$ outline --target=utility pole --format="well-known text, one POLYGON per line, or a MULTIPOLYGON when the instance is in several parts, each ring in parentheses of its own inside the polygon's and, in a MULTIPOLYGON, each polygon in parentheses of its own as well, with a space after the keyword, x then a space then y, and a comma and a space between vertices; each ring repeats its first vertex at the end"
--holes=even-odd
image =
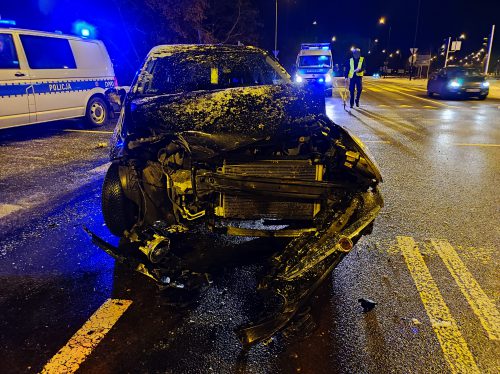
POLYGON ((446 50, 446 54, 444 67, 447 67, 448 60, 448 56, 451 42, 451 37, 449 37, 448 40, 446 50))
POLYGON ((277 44, 278 26, 278 0, 276 0, 275 3, 275 32, 274 45, 274 49, 273 54, 274 52, 274 56, 277 60, 278 51, 277 48, 277 44))
MULTIPOLYGON (((421 0, 418 1, 417 12, 416 22, 415 31, 413 45, 414 50, 416 47, 416 43, 418 31, 418 27, 420 10, 421 0)), ((414 60, 412 57, 411 61, 411 65, 410 70, 409 80, 413 79, 412 78, 413 72, 414 60)))
POLYGON ((491 56, 492 47, 494 34, 495 29, 495 25, 492 25, 492 28, 489 43, 488 54, 486 62, 485 71, 485 75, 487 75, 488 74, 489 64, 491 56))

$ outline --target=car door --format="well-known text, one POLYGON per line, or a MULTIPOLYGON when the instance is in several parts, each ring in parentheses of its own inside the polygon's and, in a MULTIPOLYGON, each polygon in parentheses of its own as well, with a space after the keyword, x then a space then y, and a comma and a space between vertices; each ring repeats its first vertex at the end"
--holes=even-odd
POLYGON ((74 83, 74 79, 77 69, 75 60, 68 39, 61 37, 20 33, 19 37, 30 69, 31 81, 34 87, 37 115, 37 122, 41 122, 75 117, 84 115, 85 105, 82 101, 74 83))
POLYGON ((427 88, 428 92, 436 92, 435 87, 436 85, 437 75, 436 71, 429 76, 429 78, 427 88))
POLYGON ((436 88, 435 92, 439 93, 440 95, 444 95, 442 94, 446 93, 447 75, 447 71, 445 69, 441 69, 437 77, 436 82, 436 88))
POLYGON ((28 124, 36 121, 36 111, 34 97, 33 87, 30 79, 29 70, 26 65, 23 52, 15 33, 3 32, 0 31, 0 128, 4 128, 9 127, 28 124))

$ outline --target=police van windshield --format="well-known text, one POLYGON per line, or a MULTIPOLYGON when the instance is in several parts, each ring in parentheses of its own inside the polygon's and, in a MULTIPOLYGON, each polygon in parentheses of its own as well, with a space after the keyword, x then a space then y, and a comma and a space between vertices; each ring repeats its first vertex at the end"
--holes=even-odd
POLYGON ((236 53, 225 52, 217 53, 211 52, 196 52, 176 53, 172 55, 151 60, 147 65, 146 70, 141 75, 138 80, 136 93, 140 95, 149 95, 172 94, 201 90, 212 90, 236 87, 242 87, 288 83, 289 79, 285 72, 274 67, 269 57, 259 53, 236 53))
POLYGON ((302 67, 330 67, 331 65, 331 57, 327 55, 311 55, 309 56, 300 56, 299 59, 299 66, 302 67))

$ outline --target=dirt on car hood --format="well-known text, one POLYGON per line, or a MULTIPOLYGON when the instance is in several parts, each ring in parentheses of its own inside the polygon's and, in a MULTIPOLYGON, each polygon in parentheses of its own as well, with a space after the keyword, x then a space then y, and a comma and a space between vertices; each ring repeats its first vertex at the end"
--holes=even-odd
POLYGON ((213 135, 222 135, 239 136, 243 138, 263 139, 267 137, 285 136, 303 123, 325 114, 324 94, 322 90, 305 89, 289 84, 231 88, 212 91, 197 91, 186 93, 132 98, 126 101, 124 117, 117 126, 113 146, 126 144, 128 140, 156 136, 167 133, 177 133, 189 131, 195 131, 213 135))

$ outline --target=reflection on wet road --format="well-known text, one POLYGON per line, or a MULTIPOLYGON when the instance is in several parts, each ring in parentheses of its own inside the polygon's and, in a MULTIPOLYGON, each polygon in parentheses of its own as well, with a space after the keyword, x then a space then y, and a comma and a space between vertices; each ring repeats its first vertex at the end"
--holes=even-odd
POLYGON ((0 311, 0 349, 2 353, 0 372, 59 372, 60 367, 81 372, 216 373, 263 373, 498 372, 500 368, 500 280, 498 276, 500 204, 500 130, 499 121, 499 99, 448 101, 428 98, 420 86, 366 79, 360 108, 345 112, 338 91, 326 101, 329 116, 365 141, 381 167, 384 178, 383 191, 386 205, 375 224, 373 235, 362 239, 310 301, 313 321, 305 321, 296 332, 289 331, 243 352, 233 330, 250 319, 255 307, 255 289, 264 265, 264 255, 283 245, 280 241, 255 239, 236 245, 199 237, 200 249, 216 247, 217 256, 239 260, 232 266, 217 266, 212 287, 195 300, 180 305, 161 293, 144 277, 117 266, 111 258, 91 244, 82 229, 83 224, 108 240, 117 243, 104 226, 100 210, 100 186, 108 163, 106 143, 112 128, 89 132, 73 121, 0 131, 0 311), (370 298, 379 303, 371 312, 363 313, 357 299, 370 298))

